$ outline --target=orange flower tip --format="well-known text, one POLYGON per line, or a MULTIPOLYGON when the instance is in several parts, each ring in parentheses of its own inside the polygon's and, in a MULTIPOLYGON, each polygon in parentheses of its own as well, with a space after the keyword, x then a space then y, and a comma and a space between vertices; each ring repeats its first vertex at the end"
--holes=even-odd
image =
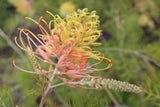
POLYGON ((15 36, 15 39, 17 39, 17 36, 15 36))
POLYGON ((90 29, 88 28, 85 30, 88 31, 90 29))
POLYGON ((106 54, 102 53, 102 57, 106 56, 104 55, 106 54))
POLYGON ((98 59, 99 63, 101 60, 102 59, 98 59))
POLYGON ((28 18, 29 17, 25 17, 26 21, 28 18))
POLYGON ((104 76, 103 77, 103 78, 107 78, 107 75, 106 75, 104 76))
POLYGON ((22 29, 18 27, 17 30, 18 30, 22 29))
POLYGON ((41 21, 45 22, 45 21, 42 17, 41 21))
POLYGON ((26 32, 28 30, 26 29, 22 29, 26 32))
POLYGON ((29 36, 29 32, 27 32, 26 35, 29 36))
POLYGON ((43 16, 41 16, 40 19, 41 21, 43 18, 43 16))
POLYGON ((15 63, 15 59, 13 59, 13 63, 15 63))
POLYGON ((108 64, 113 65, 113 62, 111 61, 108 62, 110 63, 108 64))
POLYGON ((49 13, 48 9, 47 11, 44 12, 49 13))

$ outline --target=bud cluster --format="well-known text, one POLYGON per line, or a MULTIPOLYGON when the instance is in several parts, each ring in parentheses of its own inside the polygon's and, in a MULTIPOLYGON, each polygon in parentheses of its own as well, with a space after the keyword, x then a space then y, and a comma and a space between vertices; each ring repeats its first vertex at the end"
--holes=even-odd
POLYGON ((106 89, 104 88, 111 89, 120 91, 131 92, 138 93, 142 92, 142 89, 139 87, 135 85, 127 83, 127 82, 118 81, 113 79, 97 78, 85 78, 87 79, 83 79, 78 83, 82 86, 87 86, 97 89, 106 89))

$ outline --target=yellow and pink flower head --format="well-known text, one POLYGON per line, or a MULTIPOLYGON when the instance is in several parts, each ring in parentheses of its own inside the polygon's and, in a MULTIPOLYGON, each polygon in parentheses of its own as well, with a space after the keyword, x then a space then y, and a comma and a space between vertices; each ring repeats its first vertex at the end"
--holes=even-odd
MULTIPOLYGON (((17 37, 15 38, 16 40, 17 45, 25 51, 28 51, 28 48, 33 51, 33 53, 37 59, 41 59, 40 60, 50 64, 53 65, 53 69, 57 67, 58 71, 56 75, 62 79, 62 80, 66 80, 67 79, 62 76, 65 75, 72 79, 79 79, 87 77, 93 77, 89 74, 95 71, 105 70, 108 69, 112 66, 112 63, 110 59, 104 57, 104 54, 102 54, 98 51, 94 51, 91 46, 97 46, 101 44, 96 42, 95 41, 100 37, 101 33, 101 30, 98 30, 99 24, 98 16, 97 16, 95 11, 90 12, 89 13, 87 9, 83 9, 66 16, 66 17, 67 18, 63 19, 57 15, 54 15, 48 11, 45 12, 49 14, 54 18, 48 23, 44 20, 43 16, 40 17, 38 21, 36 21, 28 17, 25 18, 28 19, 32 21, 38 25, 41 32, 40 34, 36 35, 29 30, 27 29, 22 29, 18 28, 19 31, 20 29, 20 45, 17 41, 17 37), (97 69, 91 68, 94 66, 100 63, 103 59, 108 61, 109 62, 107 66, 105 68, 101 69, 97 69), (87 67, 88 59, 91 58, 98 60, 99 61, 95 64, 88 66, 87 67), (27 35, 28 45, 26 46, 22 38, 22 34, 27 35), (32 48, 31 44, 35 45, 36 49, 35 52, 32 48), (53 58, 57 58, 58 60, 56 63, 53 58), (38 44, 33 40, 35 39, 39 42, 38 44), (51 27, 54 26, 53 28, 51 27)), ((46 72, 44 73, 46 74, 51 72, 48 70, 41 70, 46 72)))

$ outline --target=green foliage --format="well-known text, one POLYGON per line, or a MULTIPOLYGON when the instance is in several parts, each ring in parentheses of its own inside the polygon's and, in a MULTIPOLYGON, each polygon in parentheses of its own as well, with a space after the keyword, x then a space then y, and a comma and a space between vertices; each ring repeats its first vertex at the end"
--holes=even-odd
MULTIPOLYGON (((142 87, 144 90, 144 94, 136 94, 120 92, 110 91, 119 104, 123 106, 127 106, 136 107, 140 106, 144 107, 151 106, 155 107, 160 105, 159 101, 160 99, 160 72, 160 23, 159 18, 160 14, 160 0, 71 0, 75 5, 77 9, 87 7, 89 11, 96 10, 101 22, 100 26, 102 30, 108 33, 110 35, 103 35, 101 41, 102 39, 103 44, 102 46, 94 47, 105 53, 105 56, 113 60, 113 67, 106 71, 101 71, 96 73, 96 75, 106 75, 110 78, 118 80, 124 81, 135 84, 142 87), (141 16, 145 16, 146 20, 141 16)), ((18 26, 23 27, 24 25, 32 28, 34 32, 37 32, 36 25, 24 20, 24 16, 29 16, 36 19, 42 14, 45 18, 52 18, 45 15, 45 11, 48 10, 55 14, 59 14, 59 8, 62 3, 66 2, 66 0, 40 0, 36 1, 34 0, 30 0, 33 6, 33 14, 29 14, 23 15, 16 11, 16 7, 11 4, 6 0, 0 0, 0 26, 8 35, 12 34, 11 40, 14 35, 18 35, 16 29, 18 26)), ((110 106, 115 106, 115 102, 113 100, 106 91, 101 91, 82 89, 71 88, 67 86, 62 86, 54 90, 54 91, 46 101, 49 107, 55 105, 60 102, 59 106, 63 106, 67 103, 70 107, 80 107, 84 105, 87 107, 110 106)), ((13 57, 19 57, 16 53, 10 58, 0 58, 0 70, 4 67, 5 74, 0 74, 0 76, 3 75, 3 83, 8 83, 12 84, 11 87, 16 85, 20 86, 22 93, 20 97, 19 106, 37 106, 36 101, 39 96, 40 90, 36 80, 37 77, 32 76, 28 74, 12 68, 11 64, 13 57), (14 73, 12 74, 12 70, 14 73)), ((11 90, 7 88, 0 89, 0 106, 8 106, 7 104, 12 107, 12 94, 11 90)), ((31 66, 28 61, 21 59, 16 62, 18 66, 21 66, 25 69, 32 70, 31 66)), ((0 37, 0 51, 7 45, 6 41, 0 37)), ((104 62, 101 64, 95 67, 100 68, 105 67, 106 63, 104 62)), ((93 63, 97 60, 90 60, 89 63, 93 63)), ((44 67, 48 67, 45 64, 44 67)), ((57 79, 55 82, 59 82, 57 79)))
POLYGON ((12 97, 12 93, 11 89, 6 86, 4 88, 0 88, 0 106, 7 107, 14 107, 13 98, 12 97))
POLYGON ((11 15, 9 14, 13 14, 11 13, 15 11, 14 10, 13 6, 9 4, 7 0, 1 0, 0 3, 0 15, 1 13, 0 17, 1 21, 0 19, 0 27, 3 27, 4 25, 4 19, 5 19, 11 15))
POLYGON ((7 47, 7 44, 5 40, 1 37, 0 38, 0 49, 3 49, 6 45, 7 47))
POLYGON ((4 21, 4 26, 3 26, 6 32, 7 30, 8 32, 9 33, 14 32, 16 29, 19 23, 21 23, 21 22, 24 18, 20 15, 14 15, 16 16, 11 16, 4 21))
POLYGON ((159 59, 160 52, 159 48, 160 44, 159 42, 157 43, 148 44, 144 50, 144 51, 149 57, 150 55, 150 59, 151 57, 154 61, 159 62, 160 62, 160 57, 159 59))
MULTIPOLYGON (((39 90, 39 86, 36 79, 37 77, 33 75, 26 73, 16 69, 14 73, 13 72, 13 77, 15 78, 13 78, 16 83, 19 84, 19 85, 23 91, 22 90, 22 95, 20 100, 19 102, 19 106, 37 106, 36 101, 36 100, 38 97, 41 90, 40 88, 39 90)), ((32 70, 32 68, 29 62, 30 61, 25 61, 28 59, 23 59, 22 61, 21 59, 21 64, 19 64, 19 66, 23 66, 24 68, 28 68, 28 70, 32 70)), ((19 63, 19 61, 16 62, 19 63)))

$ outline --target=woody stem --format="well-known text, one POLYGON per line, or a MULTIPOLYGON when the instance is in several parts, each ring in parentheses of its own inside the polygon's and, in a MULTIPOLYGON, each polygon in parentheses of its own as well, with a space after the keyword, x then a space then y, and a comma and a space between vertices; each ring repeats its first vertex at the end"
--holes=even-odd
POLYGON ((39 107, 43 107, 45 100, 46 97, 48 93, 52 88, 52 82, 54 78, 55 73, 58 71, 56 67, 52 74, 49 80, 47 88, 45 90, 43 95, 42 96, 39 107))

